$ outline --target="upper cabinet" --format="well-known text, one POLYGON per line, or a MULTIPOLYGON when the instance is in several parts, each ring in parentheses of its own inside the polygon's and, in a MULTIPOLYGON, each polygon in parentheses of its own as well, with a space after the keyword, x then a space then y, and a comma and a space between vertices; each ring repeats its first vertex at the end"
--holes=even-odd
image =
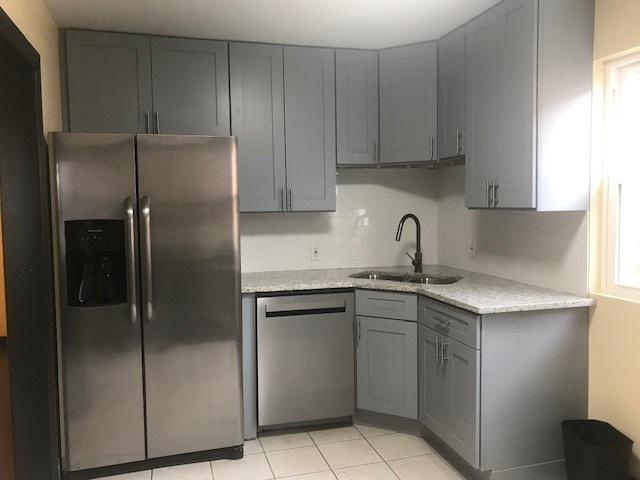
POLYGON ((67 73, 69 113, 69 130, 73 132, 114 133, 151 133, 230 135, 227 42, 196 40, 71 30, 66 32, 67 73))
POLYGON ((337 138, 337 165, 377 165, 378 135, 378 55, 377 51, 339 49, 336 53, 336 116, 337 138))
POLYGON ((69 30, 65 33, 68 88, 68 111, 70 131, 77 132, 112 133, 127 133, 134 134, 151 132, 152 93, 150 40, 147 36, 69 30))
POLYGON ((380 55, 380 164, 402 164, 432 161, 437 158, 437 42, 428 42, 383 50, 380 55))
POLYGON ((464 155, 464 148, 466 125, 466 29, 464 26, 439 39, 438 44, 438 159, 444 159, 464 155))
POLYGON ((467 25, 467 107, 466 204, 471 208, 534 209, 539 211, 588 210, 589 197, 593 26, 594 6, 592 0, 506 0, 467 25))
POLYGON ((336 167, 335 64, 334 49, 299 47, 284 47, 284 73, 287 187, 286 197, 287 209, 291 211, 331 211, 336 209, 335 179, 336 167))
POLYGON ((151 37, 151 44, 153 76, 153 98, 156 133, 175 134, 190 134, 224 136, 230 135, 229 101, 228 42, 160 37, 151 37))
POLYGON ((286 184, 284 103, 283 46, 241 43, 230 43, 231 110, 232 124, 232 134, 238 137, 239 207, 241 212, 273 212, 285 210, 286 184))

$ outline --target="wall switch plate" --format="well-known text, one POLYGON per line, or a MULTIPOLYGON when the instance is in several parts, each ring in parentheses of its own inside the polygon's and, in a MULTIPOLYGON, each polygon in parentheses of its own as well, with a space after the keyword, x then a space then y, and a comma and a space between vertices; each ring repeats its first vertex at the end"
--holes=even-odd
POLYGON ((476 258, 477 256, 477 240, 473 239, 469 241, 468 248, 468 256, 471 258, 476 258))
POLYGON ((317 261, 321 260, 321 255, 320 248, 316 245, 312 245, 311 248, 310 252, 310 256, 312 261, 317 261))

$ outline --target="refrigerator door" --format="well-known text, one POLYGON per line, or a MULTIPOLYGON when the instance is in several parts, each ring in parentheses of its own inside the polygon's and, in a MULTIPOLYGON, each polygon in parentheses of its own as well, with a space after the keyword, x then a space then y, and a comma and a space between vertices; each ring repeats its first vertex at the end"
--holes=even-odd
POLYGON ((143 460, 145 456, 145 440, 141 338, 141 323, 138 317, 137 291, 135 146, 133 136, 59 133, 50 136, 55 255, 62 458, 63 471, 71 471, 143 460))
POLYGON ((141 234, 142 297, 148 454, 150 458, 235 446, 243 444, 241 380, 241 343, 239 232, 235 137, 140 135, 137 139, 141 234))

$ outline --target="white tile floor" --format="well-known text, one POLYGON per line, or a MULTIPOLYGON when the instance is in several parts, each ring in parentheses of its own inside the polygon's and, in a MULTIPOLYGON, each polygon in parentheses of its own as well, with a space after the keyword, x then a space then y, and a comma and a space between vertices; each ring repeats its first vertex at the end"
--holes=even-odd
POLYGON ((371 426, 357 425, 292 432, 276 432, 245 443, 243 460, 223 460, 157 469, 150 471, 112 477, 107 480, 264 480, 285 478, 292 480, 462 480, 461 476, 421 438, 371 426))

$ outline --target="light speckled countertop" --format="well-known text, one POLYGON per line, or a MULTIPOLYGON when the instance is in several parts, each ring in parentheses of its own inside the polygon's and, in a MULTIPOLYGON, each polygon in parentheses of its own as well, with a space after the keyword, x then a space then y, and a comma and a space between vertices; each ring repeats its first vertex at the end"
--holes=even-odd
POLYGON ((485 314, 583 307, 589 307, 595 303, 593 299, 533 286, 500 278, 442 266, 424 266, 424 272, 434 275, 464 277, 458 282, 451 285, 427 285, 351 278, 350 275, 364 271, 411 272, 412 267, 383 267, 264 272, 242 274, 242 293, 259 293, 350 288, 358 288, 417 293, 478 314, 485 314))

